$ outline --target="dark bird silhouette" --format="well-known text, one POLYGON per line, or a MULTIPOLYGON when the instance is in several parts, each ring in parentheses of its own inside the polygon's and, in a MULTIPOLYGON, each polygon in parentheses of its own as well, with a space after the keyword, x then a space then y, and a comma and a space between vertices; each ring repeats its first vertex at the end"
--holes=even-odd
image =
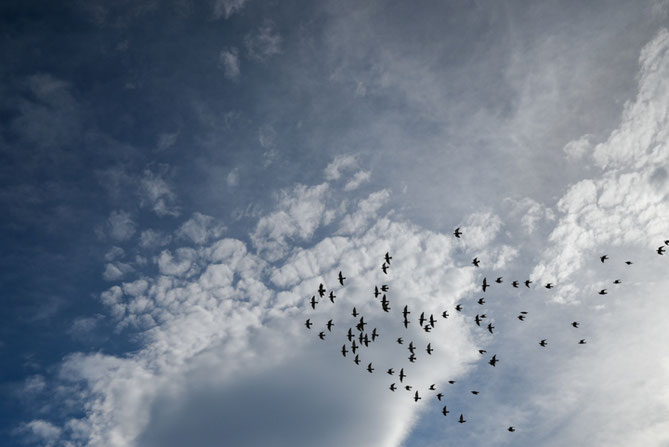
POLYGON ((519 284, 519 282, 514 280, 512 283, 512 285, 514 288, 518 288, 519 284))
POLYGON ((445 416, 450 413, 447 409, 447 406, 444 406, 442 410, 442 414, 445 416))
POLYGON ((495 367, 496 364, 499 360, 496 359, 496 355, 493 355, 493 356, 489 362, 490 365, 494 367, 495 367))
POLYGON ((352 315, 354 318, 358 316, 359 314, 354 306, 352 313, 352 315))
POLYGON ((621 284, 621 280, 619 279, 617 279, 612 283, 617 284, 621 284))
POLYGON ((664 241, 665 245, 669 245, 669 240, 666 240, 664 241))
POLYGON ((384 274, 387 274, 387 267, 388 267, 386 263, 385 262, 383 263, 381 268, 384 274))
POLYGON ((401 337, 396 340, 398 344, 403 344, 403 340, 401 337))
POLYGON ((462 311, 463 308, 462 307, 459 303, 457 306, 456 304, 455 310, 459 312, 462 311))
POLYGON ((493 329, 496 327, 491 325, 493 324, 491 323, 489 323, 487 327, 488 331, 492 334, 493 334, 493 329))
POLYGON ((434 350, 435 349, 431 348, 431 343, 428 343, 426 350, 426 353, 427 351, 428 355, 431 355, 434 350))
POLYGON ((449 384, 453 384, 457 382, 453 380, 449 380, 448 382, 449 384))
POLYGON ((318 292, 321 298, 325 295, 326 290, 323 285, 322 283, 320 284, 319 285, 318 292))
POLYGON ((498 283, 502 283, 503 281, 503 277, 499 277, 497 278, 496 278, 495 282, 498 283))
POLYGON ((477 314, 475 318, 475 321, 477 325, 477 326, 481 327, 480 326, 481 319, 479 315, 477 314))
POLYGON ((446 310, 442 313, 442 317, 445 319, 447 319, 449 315, 447 310, 446 310))
POLYGON ((601 262, 603 263, 607 260, 609 259, 607 255, 604 255, 600 257, 601 262))
POLYGON ((472 263, 475 267, 479 267, 480 261, 477 257, 475 257, 472 262, 472 263))
POLYGON ((574 328, 578 328, 580 323, 575 321, 573 323, 572 321, 572 325, 574 328))
POLYGON ((665 251, 665 246, 660 246, 656 251, 659 255, 663 255, 665 251))
POLYGON ((429 333, 431 331, 432 327, 427 325, 423 328, 426 333, 429 333))
POLYGON ((433 314, 431 314, 429 320, 430 325, 433 329, 435 326, 436 320, 434 318, 433 314))
POLYGON ((390 261, 392 258, 389 254, 389 252, 386 252, 385 257, 385 262, 389 265, 391 264, 390 261))
POLYGON ((346 357, 347 352, 348 352, 346 348, 346 345, 344 344, 341 351, 343 356, 346 357))
POLYGON ((310 319, 307 319, 305 323, 305 327, 306 325, 307 329, 310 329, 313 324, 313 323, 310 322, 310 319))
POLYGON ((330 291, 329 296, 330 301, 334 304, 334 299, 337 297, 335 296, 333 291, 330 291))
POLYGON ((357 365, 361 364, 360 363, 360 360, 358 355, 356 355, 354 359, 354 363, 357 365))
POLYGON ((603 289, 599 291, 599 294, 602 295, 606 295, 607 293, 607 289, 603 289))
POLYGON ((319 337, 322 341, 323 340, 325 339, 325 335, 326 335, 324 331, 323 331, 319 333, 319 337))
POLYGON ((487 279, 485 276, 482 283, 482 289, 484 293, 489 286, 487 283, 487 279))
POLYGON ((414 401, 416 402, 422 398, 419 395, 418 391, 416 391, 414 397, 414 401))
POLYGON ((461 230, 460 232, 460 227, 459 227, 457 228, 456 228, 453 234, 454 234, 456 238, 460 238, 460 237, 462 234, 461 230))
POLYGON ((433 391, 436 390, 436 384, 432 384, 429 386, 429 390, 433 391))
POLYGON ((381 292, 379 290, 378 286, 375 286, 374 297, 377 298, 378 298, 379 295, 380 297, 381 292))
POLYGON ((547 344, 547 339, 542 339, 539 344, 541 345, 539 346, 545 347, 547 344))
POLYGON ((436 396, 439 401, 441 401, 441 400, 443 397, 444 396, 443 393, 438 393, 436 396))
POLYGON ((581 339, 579 342, 579 344, 586 344, 586 343, 585 339, 581 339))
POLYGON ((356 353, 358 349, 358 345, 356 344, 355 340, 353 340, 351 346, 351 351, 354 355, 356 353))
POLYGON ((364 332, 364 328, 367 323, 365 321, 364 323, 364 318, 365 317, 361 316, 359 322, 356 326, 357 329, 362 332, 363 330, 364 332))
POLYGON ((478 395, 480 393, 477 391, 472 391, 470 392, 474 395, 478 395))
POLYGON ((348 341, 351 342, 354 336, 352 330, 352 328, 349 328, 347 334, 348 341))
POLYGON ((520 313, 524 315, 528 314, 527 313, 527 311, 521 311, 520 313))
POLYGON ((343 286, 344 284, 344 280, 347 278, 343 276, 341 271, 339 271, 338 278, 340 285, 343 286))
POLYGON ((400 382, 403 382, 403 380, 406 376, 406 374, 404 374, 404 372, 403 367, 400 371, 399 378, 400 378, 400 382))
POLYGON ((632 261, 625 261, 625 264, 630 265, 634 264, 633 263, 632 261))
POLYGON ((550 289, 554 287, 552 283, 547 283, 545 286, 545 288, 550 289))
POLYGON ((412 341, 411 341, 408 347, 408 349, 413 355, 415 352, 415 346, 414 346, 412 341))
POLYGON ((379 337, 379 335, 376 328, 374 328, 371 335, 372 339, 372 341, 376 341, 374 340, 379 337))
POLYGON ((426 320, 425 315, 424 317, 424 312, 422 312, 419 319, 419 325, 422 327, 424 324, 426 320))
POLYGON ((519 320, 524 321, 525 317, 524 315, 519 315, 518 318, 519 320))
POLYGON ((383 292, 387 292, 389 290, 389 286, 385 284, 381 286, 381 289, 383 292))
POLYGON ((482 355, 486 353, 487 351, 482 349, 477 351, 482 355))
POLYGON ((407 329, 408 329, 408 325, 410 322, 408 319, 404 318, 403 323, 404 327, 407 329))
POLYGON ((336 324, 334 324, 332 319, 330 319, 327 324, 328 325, 326 325, 329 332, 331 332, 332 327, 335 325, 336 324))
POLYGON ((312 309, 315 309, 315 305, 319 302, 317 300, 316 302, 315 296, 316 295, 312 296, 311 303, 312 309))
POLYGON ((530 283, 531 285, 532 281, 528 279, 528 281, 527 279, 524 283, 527 288, 530 288, 530 283))
POLYGON ((515 428, 513 426, 509 426, 511 427, 508 427, 508 431, 511 432, 515 432, 515 428))
POLYGON ((481 298, 477 301, 479 305, 481 305, 485 304, 485 300, 483 297, 481 298))
POLYGON ((382 303, 382 310, 385 312, 389 312, 391 309, 389 305, 389 302, 386 301, 385 303, 382 303))
POLYGON ((486 314, 481 314, 480 318, 483 319, 487 318, 486 317, 486 314))
POLYGON ((372 363, 370 362, 367 368, 367 370, 369 373, 373 373, 374 369, 372 366, 372 363))
POLYGON ((387 374, 392 375, 394 374, 394 372, 393 368, 391 368, 387 370, 387 374))
POLYGON ((406 319, 408 315, 408 314, 412 313, 408 310, 408 306, 406 304, 402 312, 403 317, 406 319))
POLYGON ((459 419, 458 422, 461 423, 461 424, 466 422, 466 421, 463 416, 463 414, 461 414, 459 419))
POLYGON ((392 383, 389 388, 390 390, 394 392, 396 389, 395 383, 392 383))
POLYGON ((406 385, 405 388, 405 390, 410 391, 411 391, 412 387, 411 385, 406 385))

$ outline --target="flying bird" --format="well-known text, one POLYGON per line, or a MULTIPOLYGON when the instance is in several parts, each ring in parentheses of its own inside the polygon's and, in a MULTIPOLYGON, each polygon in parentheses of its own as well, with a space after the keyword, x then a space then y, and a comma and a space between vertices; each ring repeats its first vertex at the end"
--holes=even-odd
POLYGON ((358 316, 359 314, 354 306, 352 313, 352 315, 354 318, 358 316))
POLYGON ((447 406, 444 406, 442 410, 442 414, 445 416, 447 416, 448 413, 451 413, 447 410, 447 406))
POLYGON ((424 313, 425 312, 422 312, 419 319, 419 325, 422 327, 424 324, 426 320, 424 313))
POLYGON ((387 292, 389 290, 389 286, 385 284, 381 286, 381 289, 383 292, 387 292))
POLYGON ((499 360, 496 359, 496 355, 493 355, 493 356, 489 362, 490 365, 494 367, 495 367, 496 364, 499 360))
POLYGON ((453 384, 457 382, 453 380, 449 380, 448 382, 449 384, 453 384))
POLYGON ((351 346, 351 351, 354 355, 358 349, 358 345, 355 342, 355 340, 353 340, 351 346))
POLYGON ((479 315, 477 314, 475 318, 475 321, 477 325, 477 326, 481 327, 480 326, 481 319, 479 315))
POLYGON ((305 327, 306 325, 307 329, 310 329, 313 324, 313 323, 310 322, 310 319, 307 319, 305 323, 305 327))
POLYGON ((403 344, 403 340, 401 337, 396 340, 398 344, 403 344))
POLYGON ((389 254, 389 252, 386 252, 385 257, 385 262, 389 265, 391 264, 390 261, 392 258, 389 254))
POLYGON ((349 328, 347 334, 348 341, 351 342, 354 336, 352 332, 352 328, 349 328))
POLYGON ((621 280, 619 279, 617 279, 612 283, 617 284, 621 284, 621 280))
POLYGON ((625 261, 625 264, 630 265, 634 264, 633 263, 632 261, 625 261))
POLYGON ((532 281, 528 279, 528 281, 527 279, 524 283, 527 288, 530 288, 530 283, 531 285, 532 281))
POLYGON ((443 393, 438 393, 436 396, 439 401, 441 401, 441 400, 443 397, 444 396, 443 393))
POLYGON ((372 363, 370 362, 367 368, 367 370, 369 373, 373 373, 374 369, 372 366, 372 363))
POLYGON ((466 422, 466 421, 463 416, 463 414, 461 414, 459 419, 458 422, 461 423, 461 424, 466 422))
POLYGON ((334 299, 337 297, 335 296, 333 291, 330 291, 329 296, 330 301, 334 304, 334 299))
POLYGON ((449 315, 447 310, 446 310, 442 313, 442 317, 445 319, 447 319, 449 315))
POLYGON ((359 322, 356 326, 357 329, 362 332, 363 330, 364 332, 364 326, 368 323, 364 322, 364 318, 365 317, 361 316, 359 322))
POLYGON ((404 372, 403 367, 400 371, 399 378, 400 378, 400 382, 403 382, 403 380, 406 376, 406 374, 404 374, 404 372))
POLYGON ((319 285, 318 292, 321 298, 323 297, 326 291, 326 290, 321 282, 319 285))
POLYGON ((379 337, 379 335, 376 328, 374 328, 372 332, 371 338, 372 336, 372 341, 376 341, 374 340, 379 337))
POLYGON ((578 328, 580 323, 575 321, 573 323, 572 321, 572 325, 574 328, 578 328))
POLYGON ((499 277, 497 278, 496 278, 495 282, 498 283, 502 283, 503 281, 503 277, 499 277))
POLYGON ((547 283, 545 286, 545 288, 550 289, 554 287, 552 283, 547 283))
POLYGON ((484 293, 489 286, 487 283, 487 279, 485 276, 482 283, 482 289, 484 293))
POLYGON ((413 355, 415 352, 415 345, 414 347, 412 340, 409 345, 408 349, 413 355))
POLYGON ((381 292, 379 290, 378 286, 375 286, 374 297, 377 298, 378 298, 379 295, 380 297, 381 292))
POLYGON ((423 328, 426 333, 429 333, 431 331, 432 327, 427 325, 423 328))
POLYGON ((460 237, 462 233, 460 230, 460 227, 457 227, 454 232, 453 234, 454 234, 456 238, 460 238, 460 237))
POLYGON ((344 344, 341 351, 343 356, 346 357, 347 352, 348 352, 346 348, 346 345, 344 344))
POLYGON ((525 315, 519 315, 518 318, 519 320, 524 321, 525 317, 525 315))
POLYGON ((325 338, 325 332, 323 331, 319 333, 319 338, 322 340, 326 339, 325 338))
POLYGON ((485 300, 483 297, 481 298, 477 301, 479 305, 481 305, 485 304, 485 300))
POLYGON ((394 374, 394 372, 393 368, 391 368, 387 370, 387 374, 392 375, 394 374))
POLYGON ((316 310, 315 309, 315 305, 319 302, 317 300, 316 302, 315 296, 316 295, 312 296, 311 303, 312 309, 316 310))
POLYGON ((411 391, 412 387, 411 385, 406 385, 405 388, 405 390, 410 391, 411 391))
POLYGON ((459 303, 457 306, 456 304, 455 310, 459 312, 462 311, 462 307, 459 303))
POLYGON ((604 255, 600 257, 601 262, 603 263, 610 258, 606 255, 604 255))
POLYGON ((435 349, 431 348, 431 343, 428 343, 426 350, 426 353, 427 351, 428 355, 431 355, 434 350, 435 349))
POLYGON ((475 257, 472 262, 473 265, 477 267, 479 267, 480 261, 478 258, 479 257, 475 257))
POLYGON ((360 360, 358 355, 356 355, 354 359, 355 364, 358 365, 360 364, 360 360))
POLYGON ((343 286, 344 284, 344 280, 347 278, 343 276, 341 271, 339 271, 338 278, 340 285, 343 286))
POLYGON ((482 355, 486 353, 487 351, 482 349, 477 351, 482 355))
POLYGON ((519 284, 519 282, 515 280, 512 282, 512 286, 515 288, 518 288, 519 284))
POLYGON ((433 391, 436 390, 436 384, 432 384, 429 386, 429 390, 433 391))
POLYGON ((579 344, 586 344, 586 343, 585 339, 581 339, 579 342, 579 344))
POLYGON ((606 295, 607 293, 607 289, 603 289, 599 291, 599 294, 602 295, 606 295))
POLYGON ((408 328, 408 324, 411 322, 406 318, 404 318, 403 323, 404 326, 407 330, 408 328))
POLYGON ((395 383, 392 383, 389 388, 390 390, 394 392, 396 389, 395 383))
POLYGON ((656 251, 659 255, 663 255, 665 251, 665 246, 660 246, 656 251))
POLYGON ((514 432, 515 430, 516 429, 512 426, 510 426, 509 428, 508 426, 508 431, 510 432, 514 432))
POLYGON ((487 327, 488 331, 492 334, 493 334, 493 329, 496 327, 491 325, 493 324, 491 323, 489 323, 487 327))
POLYGON ((478 395, 480 393, 477 391, 472 391, 470 392, 474 395, 478 395))
POLYGON ((416 402, 422 398, 419 395, 418 391, 416 391, 414 397, 414 401, 416 402))
POLYGON ((385 262, 383 263, 381 268, 384 274, 387 274, 387 267, 388 267, 386 263, 385 262))
POLYGON ((434 318, 433 314, 431 314, 429 320, 430 325, 433 329, 435 326, 436 320, 434 318))
POLYGON ((327 324, 328 325, 326 325, 329 332, 331 332, 332 327, 335 325, 336 324, 334 324, 332 319, 330 319, 327 324))
POLYGON ((542 339, 539 344, 539 345, 543 347, 547 346, 547 339, 542 339))
POLYGON ((406 319, 408 315, 408 314, 412 313, 408 310, 408 306, 406 304, 402 312, 403 317, 406 319))

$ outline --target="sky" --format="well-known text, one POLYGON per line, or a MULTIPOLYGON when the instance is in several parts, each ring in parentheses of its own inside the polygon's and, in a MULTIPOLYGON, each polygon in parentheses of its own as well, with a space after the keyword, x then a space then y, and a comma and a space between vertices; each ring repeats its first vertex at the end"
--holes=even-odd
POLYGON ((83 447, 336 446, 669 446, 669 351, 666 332, 669 256, 656 253, 669 237, 669 1, 345 1, 169 0, 37 2, 9 0, 0 4, 0 286, 0 445, 9 446, 83 447), (380 337, 359 351, 360 365, 340 352, 348 327, 355 327, 354 306, 380 337), (309 305, 321 282, 337 298, 309 305), (389 312, 384 312, 373 288, 388 285, 389 312), (437 317, 429 334, 417 322, 420 312, 437 317), (410 340, 417 346, 417 362, 408 361, 410 340), (393 257, 386 275, 380 270, 387 251, 393 257), (408 329, 401 324, 404 305, 410 312, 408 329), (401 367, 407 372, 406 384, 396 376, 401 367), (414 388, 389 391, 390 383, 414 388), (473 318, 487 314, 480 328, 473 318), (483 277, 492 285, 481 291, 483 277))

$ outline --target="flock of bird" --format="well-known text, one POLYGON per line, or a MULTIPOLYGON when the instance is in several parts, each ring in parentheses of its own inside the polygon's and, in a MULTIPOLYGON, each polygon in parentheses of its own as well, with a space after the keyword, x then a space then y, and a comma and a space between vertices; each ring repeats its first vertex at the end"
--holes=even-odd
MULTIPOLYGON (((362 362, 359 351, 363 348, 367 348, 381 336, 375 326, 370 332, 365 327, 369 324, 354 306, 350 315, 359 320, 345 331, 346 342, 342 345, 340 352, 343 357, 352 358, 354 363, 359 366, 362 362)), ((404 381, 408 376, 403 367, 398 371, 399 387, 396 380, 387 387, 392 393, 401 388, 412 393, 413 402, 417 402, 422 399, 420 392, 404 381)), ((390 312, 390 302, 387 297, 389 290, 389 284, 374 285, 374 298, 378 300, 380 295, 381 310, 386 313, 390 312)), ((332 290, 328 292, 321 282, 316 293, 308 302, 313 311, 321 300, 329 299, 334 305, 336 296, 332 290)), ((427 315, 422 311, 418 319, 419 327, 428 333, 433 329, 438 321, 433 314, 427 315)), ((484 320, 489 319, 485 313, 477 313, 473 319, 477 327, 485 327, 493 335, 495 327, 492 322, 485 325, 484 320)), ((416 350, 421 349, 412 340, 406 346, 409 352, 408 361, 413 364, 417 361, 416 350)), ((323 341, 335 325, 333 319, 328 319, 323 330, 318 333, 318 337, 323 341)), ((407 305, 401 311, 403 328, 408 329, 410 323, 409 316, 412 312, 407 305)), ((381 270, 385 276, 391 267, 392 257, 388 251, 384 256, 381 270)), ((530 278, 523 281, 514 280, 510 283, 513 288, 518 288, 522 285, 531 290, 533 282, 530 278)), ((431 384, 427 391, 431 392, 441 402, 444 397, 444 393, 436 389, 436 384, 431 384)), ((656 249, 657 255, 663 255, 669 240, 665 240, 663 245, 656 249)), ((484 293, 491 285, 485 276, 481 284, 481 289, 484 293)), ((337 278, 339 285, 344 287, 346 278, 340 270, 337 278)), ((487 363, 493 367, 500 361, 494 353, 487 363)), ((429 342, 423 349, 430 357, 435 350, 429 342)), ((520 311, 517 317, 521 322, 526 319, 528 311, 520 311)), ((377 370, 370 361, 365 370, 371 374, 377 370)), ((545 349, 548 345, 548 339, 540 339, 537 344, 545 349)), ((457 238, 461 238, 463 234, 459 226, 452 234, 457 238)), ((462 424, 468 421, 462 412, 456 422, 462 424)), ((396 370, 391 367, 386 370, 386 375, 395 376, 396 370)), ((314 325, 310 318, 305 321, 306 328, 310 330, 314 325)), ((476 257, 472 260, 472 264, 479 269, 481 261, 476 257)), ((445 404, 440 412, 446 417, 450 412, 445 404)), ((578 321, 573 321, 570 326, 576 330, 581 326, 578 321)), ((400 336, 394 341, 399 345, 405 345, 404 339, 400 336)), ((504 283, 504 278, 501 276, 494 279, 494 283, 499 284, 504 283)), ((555 284, 548 282, 542 286, 547 289, 553 289, 555 284)), ((607 255, 603 255, 599 258, 602 264, 610 259, 607 255)), ((459 303, 453 308, 457 312, 462 312, 463 306, 459 303)), ((482 306, 486 304, 485 298, 483 297, 475 301, 482 306)), ((442 312, 441 319, 448 319, 448 309, 442 312)), ((515 426, 508 426, 506 430, 511 433, 516 431, 515 426)), ((584 345, 588 342, 582 337, 576 344, 584 345)), ((604 288, 599 291, 599 295, 605 295, 609 292, 604 288)), ((616 279, 612 284, 619 285, 623 281, 616 279)), ((478 395, 480 391, 470 390, 471 394, 478 395)), ((627 260, 625 264, 629 267, 634 262, 627 260)), ((479 350, 480 355, 486 354, 486 350, 479 350)), ((449 380, 448 384, 454 384, 455 380, 449 380)))

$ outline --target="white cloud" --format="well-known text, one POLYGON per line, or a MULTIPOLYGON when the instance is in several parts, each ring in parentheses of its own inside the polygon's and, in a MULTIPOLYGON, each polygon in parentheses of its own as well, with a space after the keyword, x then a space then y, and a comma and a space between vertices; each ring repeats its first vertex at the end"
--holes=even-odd
POLYGON ((105 255, 105 260, 108 261, 113 261, 118 258, 123 258, 121 257, 125 256, 125 252, 122 248, 115 246, 111 248, 110 248, 105 255))
POLYGON ((281 53, 281 44, 282 40, 280 35, 276 31, 272 22, 265 22, 257 31, 256 33, 247 35, 244 40, 248 56, 248 57, 257 61, 263 61, 274 55, 281 53))
POLYGON ((103 274, 103 278, 107 281, 113 281, 117 280, 121 278, 126 274, 132 271, 133 269, 129 264, 125 263, 117 262, 107 263, 104 270, 103 274))
POLYGON ((135 232, 135 223, 128 212, 120 210, 121 211, 112 211, 108 219, 109 231, 110 236, 115 240, 120 241, 128 240, 135 232))
POLYGON ((142 231, 140 235, 140 245, 145 248, 155 248, 169 244, 171 241, 171 236, 152 229, 142 231))
POLYGON ((190 239, 193 242, 200 245, 205 243, 212 239, 221 237, 220 236, 225 232, 226 228, 224 225, 216 223, 213 217, 196 212, 190 219, 183 224, 181 226, 177 232, 177 237, 190 239))
POLYGON ((229 172, 226 178, 227 187, 232 188, 239 185, 239 172, 237 168, 235 168, 229 172))
MULTIPOLYGON (((147 169, 140 181, 140 190, 141 200, 140 204, 143 206, 150 206, 153 211, 160 217, 167 216, 178 216, 180 213, 179 207, 175 204, 176 200, 176 195, 171 189, 167 183, 163 178, 164 172, 155 173, 147 169)), ((165 167, 160 170, 165 172, 165 167)))
POLYGON ((237 49, 233 47, 234 48, 226 49, 222 50, 219 55, 219 65, 223 68, 225 77, 228 79, 233 80, 238 79, 240 75, 240 63, 237 49))
POLYGON ((344 171, 350 170, 356 168, 358 164, 356 157, 352 155, 340 155, 336 156, 334 160, 328 164, 324 171, 325 178, 329 181, 339 179, 344 171))
POLYGON ((344 216, 339 227, 335 234, 354 234, 362 232, 366 227, 370 221, 376 217, 380 208, 385 205, 388 201, 390 194, 388 190, 381 190, 371 194, 366 198, 358 202, 356 211, 351 214, 344 216))
POLYGON ((351 191, 356 189, 362 184, 369 181, 371 177, 371 172, 362 170, 357 172, 349 182, 348 181, 344 187, 344 191, 351 191))
POLYGON ((247 0, 214 0, 213 9, 214 17, 218 19, 222 17, 226 19, 230 17, 235 13, 242 9, 247 0))
POLYGON ((45 447, 55 446, 61 435, 62 429, 49 422, 41 419, 37 419, 20 425, 15 432, 24 436, 28 442, 37 443, 45 447))
POLYGON ((591 151, 592 147, 590 140, 591 136, 589 135, 585 135, 580 138, 576 140, 572 140, 564 146, 563 150, 569 160, 576 161, 582 160, 585 155, 591 151))

